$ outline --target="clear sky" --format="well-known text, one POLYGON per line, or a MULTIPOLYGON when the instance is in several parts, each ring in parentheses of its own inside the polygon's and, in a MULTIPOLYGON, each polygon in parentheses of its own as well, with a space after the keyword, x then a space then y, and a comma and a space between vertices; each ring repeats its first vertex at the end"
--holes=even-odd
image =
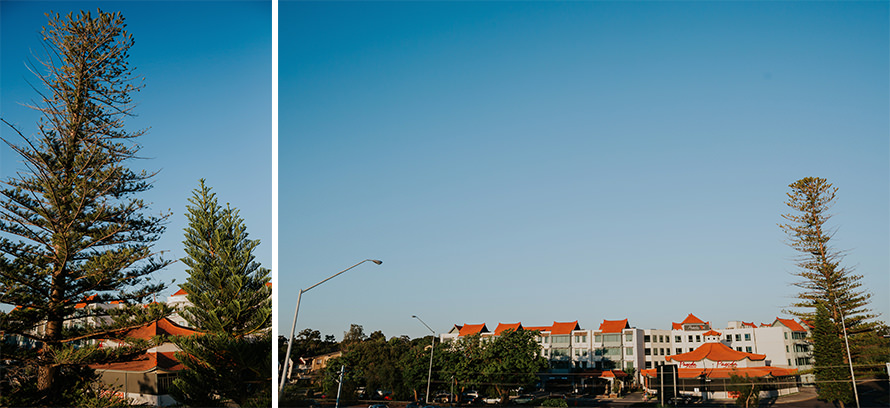
POLYGON ((888 2, 279 2, 279 175, 280 209, 279 333, 290 331, 297 292, 365 258, 381 258, 383 266, 366 263, 303 295, 297 330, 309 327, 340 338, 353 322, 388 336, 428 334, 414 314, 441 333, 463 323, 547 325, 554 321, 578 321, 583 329, 594 329, 605 319, 629 319, 634 327, 667 329, 691 312, 721 329, 730 319, 771 323, 794 298, 794 254, 779 227, 789 184, 805 176, 827 177, 839 190, 831 226, 837 228, 834 245, 848 253, 844 263, 862 275, 876 311, 890 317, 890 179, 890 88, 888 2))
MULTIPOLYGON (((45 13, 51 10, 64 14, 86 10, 121 11, 135 40, 130 52, 130 64, 138 75, 145 77, 144 90, 134 95, 136 117, 128 121, 128 129, 151 128, 139 141, 143 146, 140 154, 149 159, 130 162, 131 168, 160 172, 154 180, 154 188, 142 197, 151 204, 151 212, 172 211, 167 230, 155 249, 167 251, 166 258, 175 259, 183 258, 183 229, 187 226, 186 206, 200 178, 205 178, 221 202, 238 208, 247 225, 250 237, 262 241, 255 254, 259 263, 272 268, 272 8, 270 2, 202 2, 19 2, 2 0, 0 9, 0 115, 20 128, 28 136, 36 133, 36 113, 19 105, 38 99, 28 83, 39 84, 25 64, 43 53, 39 31, 48 22, 45 13)), ((177 262, 154 276, 170 285, 159 300, 166 300, 187 277, 184 264, 177 262)), ((23 167, 20 158, 4 144, 0 150, 0 171, 4 179, 23 167)), ((4 126, 0 135, 18 143, 18 136, 4 126)))

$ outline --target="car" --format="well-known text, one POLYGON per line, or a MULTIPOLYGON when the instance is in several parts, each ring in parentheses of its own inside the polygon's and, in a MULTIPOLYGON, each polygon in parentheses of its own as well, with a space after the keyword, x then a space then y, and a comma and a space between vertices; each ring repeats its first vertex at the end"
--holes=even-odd
POLYGON ((501 398, 495 397, 493 398, 484 398, 483 401, 486 404, 491 405, 495 405, 500 404, 501 400, 501 398))
POLYGON ((513 399, 512 400, 513 403, 520 404, 526 404, 534 400, 534 396, 526 394, 525 394, 517 396, 513 399))

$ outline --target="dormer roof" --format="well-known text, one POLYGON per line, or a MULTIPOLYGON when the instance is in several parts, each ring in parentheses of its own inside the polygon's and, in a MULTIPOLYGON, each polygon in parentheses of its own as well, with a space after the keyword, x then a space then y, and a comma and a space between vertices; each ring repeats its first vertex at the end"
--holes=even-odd
POLYGON ((488 333, 489 330, 484 323, 480 324, 465 324, 459 328, 459 336, 464 336, 476 334, 488 333))
POLYGON ((598 329, 604 333, 621 333, 625 329, 630 327, 627 318, 622 320, 611 321, 609 320, 603 320, 603 324, 602 322, 598 329))
POLYGON ((512 330, 515 331, 523 328, 521 324, 522 323, 516 322, 518 323, 509 324, 499 323, 495 330, 494 334, 497 335, 501 335, 504 331, 508 330, 512 330))

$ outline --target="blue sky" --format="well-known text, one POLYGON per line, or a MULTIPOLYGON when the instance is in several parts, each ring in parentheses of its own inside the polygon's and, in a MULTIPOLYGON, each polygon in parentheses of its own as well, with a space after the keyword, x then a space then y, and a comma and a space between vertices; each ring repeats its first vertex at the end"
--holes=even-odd
POLYGON ((890 142, 888 3, 879 2, 279 2, 279 131, 280 251, 278 332, 290 330, 297 292, 365 258, 382 258, 383 266, 367 263, 303 295, 297 330, 309 327, 339 337, 354 323, 390 336, 427 334, 415 314, 441 333, 455 324, 513 322, 535 325, 578 320, 583 328, 596 328, 603 319, 629 319, 634 327, 667 329, 691 312, 721 328, 729 319, 771 323, 793 299, 794 256, 780 228, 788 184, 807 176, 825 177, 840 189, 834 211, 835 247, 848 251, 844 265, 856 268, 884 321, 890 314, 890 233, 890 142))
MULTIPOLYGON (((42 52, 39 30, 48 22, 44 14, 51 10, 64 14, 86 10, 121 11, 135 40, 130 52, 130 64, 138 75, 145 77, 144 90, 134 95, 136 117, 128 121, 128 129, 151 128, 139 141, 143 147, 140 154, 149 159, 130 162, 131 168, 160 172, 154 180, 154 188, 142 197, 151 204, 151 212, 172 211, 167 230, 155 249, 167 251, 165 258, 178 259, 185 255, 182 246, 187 201, 204 177, 222 202, 238 208, 252 238, 262 242, 255 253, 258 261, 268 268, 272 268, 272 87, 272 10, 270 2, 172 2, 19 2, 3 0, 0 5, 0 116, 18 125, 26 135, 36 134, 36 116, 32 111, 19 105, 38 98, 28 83, 37 83, 25 63, 42 52)), ((159 300, 166 300, 187 277, 184 265, 179 262, 155 274, 156 278, 172 284, 159 300)), ((20 157, 3 145, 0 151, 0 171, 5 178, 22 168, 20 157)), ((17 142, 19 137, 4 126, 0 135, 17 142)))

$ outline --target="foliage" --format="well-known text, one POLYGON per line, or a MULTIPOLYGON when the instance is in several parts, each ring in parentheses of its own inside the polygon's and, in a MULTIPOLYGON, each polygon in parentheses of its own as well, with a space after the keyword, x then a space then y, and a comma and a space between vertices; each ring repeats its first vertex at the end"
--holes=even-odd
POLYGON ((874 332, 879 324, 871 320, 877 317, 869 308, 871 294, 862 288, 862 275, 853 274, 851 269, 841 266, 844 253, 832 247, 831 242, 835 232, 826 225, 832 216, 828 212, 835 201, 837 189, 824 178, 806 177, 791 184, 786 204, 793 211, 782 216, 789 222, 779 226, 789 237, 788 245, 801 254, 797 259, 798 272, 794 275, 801 279, 794 284, 801 290, 791 312, 799 317, 810 320, 814 317, 816 305, 821 304, 828 308, 832 320, 840 331, 842 318, 849 334, 854 361, 866 363, 874 359, 874 353, 884 354, 876 344, 887 344, 874 332))
POLYGON ((510 388, 525 387, 535 384, 537 378, 535 374, 547 368, 547 361, 540 355, 540 346, 535 339, 535 331, 521 330, 508 330, 493 339, 482 344, 482 364, 479 370, 482 374, 485 382, 494 385, 499 395, 506 399, 510 388))
POLYGON ((189 369, 180 372, 171 389, 171 394, 178 400, 190 406, 208 407, 213 406, 226 406, 230 401, 238 406, 246 406, 248 402, 265 398, 271 398, 272 385, 271 372, 271 354, 272 346, 271 337, 267 334, 242 338, 237 338, 225 333, 210 333, 203 335, 195 335, 178 339, 176 344, 183 350, 176 353, 177 359, 189 369))
POLYGON ((755 407, 759 404, 760 380, 754 377, 740 376, 733 374, 730 377, 730 385, 728 386, 728 390, 737 393, 736 405, 747 407, 755 407))
POLYGON ((266 330, 271 326, 271 289, 265 285, 269 282, 269 270, 261 267, 252 253, 261 242, 249 239, 245 224, 236 210, 227 205, 223 208, 218 204, 216 196, 202 178, 199 188, 195 190, 187 208, 189 224, 185 231, 184 245, 187 256, 181 260, 187 266, 188 278, 182 287, 192 305, 185 308, 184 318, 194 327, 207 332, 226 333, 236 338, 266 330))
POLYGON ((105 386, 99 382, 98 376, 91 368, 79 366, 65 365, 57 373, 55 382, 60 392, 56 394, 48 394, 38 391, 36 382, 37 374, 36 366, 29 366, 5 368, 3 389, 0 398, 0 406, 24 407, 37 406, 74 406, 88 408, 123 407, 135 406, 132 401, 122 398, 107 390, 105 386))
POLYGON ((814 323, 813 337, 814 345, 814 372, 817 384, 819 398, 831 402, 838 401, 842 403, 852 403, 853 397, 850 374, 844 361, 844 346, 836 326, 831 320, 829 310, 824 306, 818 303, 814 323))
POLYGON ((567 401, 563 398, 548 398, 540 401, 539 403, 535 404, 535 406, 552 407, 568 407, 567 401))
POLYGON ((235 209, 219 206, 215 195, 202 179, 188 206, 189 226, 185 229, 186 237, 185 243, 187 257, 182 260, 188 267, 189 276, 183 287, 192 306, 185 307, 183 316, 190 324, 205 334, 173 339, 181 351, 176 353, 176 357, 186 368, 174 382, 171 393, 177 400, 191 406, 222 406, 231 402, 239 406, 271 401, 272 340, 270 332, 271 322, 271 303, 269 283, 269 271, 254 261, 253 252, 260 242, 248 239, 245 225, 235 209))
MULTIPOLYGON (((46 90, 33 108, 41 113, 35 137, 28 137, 3 119, 24 141, 19 146, 4 137, 4 141, 24 159, 25 170, 5 181, 0 209, 0 287, 5 303, 20 306, 1 318, 6 335, 18 335, 46 345, 31 364, 38 365, 37 388, 48 398, 58 399, 67 394, 54 382, 66 373, 79 371, 66 362, 55 360, 49 350, 58 350, 66 343, 113 336, 109 324, 118 329, 128 326, 133 307, 113 318, 98 306, 112 301, 139 303, 164 289, 164 284, 150 282, 150 274, 170 264, 153 252, 152 246, 163 231, 168 215, 146 216, 147 204, 134 196, 150 189, 152 174, 131 171, 125 164, 138 156, 139 146, 135 141, 144 131, 127 132, 123 121, 132 114, 131 93, 139 90, 128 64, 128 52, 134 41, 121 14, 98 11, 95 15, 88 12, 63 16, 49 12, 47 25, 41 30, 47 56, 33 70, 46 90), (77 302, 83 304, 79 316, 74 316, 77 302), (33 329, 44 322, 44 331, 40 333, 33 329)), ((71 364, 82 365, 89 361, 85 360, 71 364)))

